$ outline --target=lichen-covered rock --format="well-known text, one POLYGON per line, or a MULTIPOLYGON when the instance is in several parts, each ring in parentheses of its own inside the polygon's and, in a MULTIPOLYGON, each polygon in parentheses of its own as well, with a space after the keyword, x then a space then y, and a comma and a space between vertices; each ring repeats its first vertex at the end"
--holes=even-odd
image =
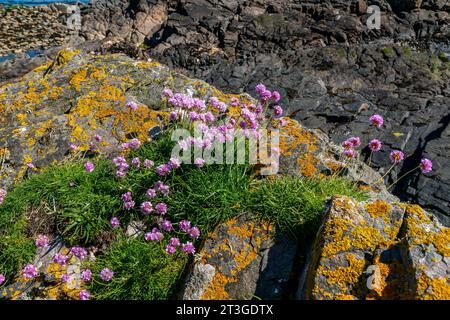
POLYGON ((352 198, 336 196, 331 202, 311 253, 311 258, 298 293, 299 298, 316 299, 450 299, 450 284, 449 280, 450 266, 449 262, 450 246, 449 229, 442 226, 418 206, 387 202, 380 200, 371 200, 365 203, 357 203, 352 198))
POLYGON ((182 295, 183 299, 223 300, 232 299, 250 299, 255 295, 262 259, 273 243, 273 233, 272 228, 269 224, 252 220, 250 215, 243 215, 219 226, 215 232, 209 236, 199 254, 199 260, 194 264, 193 269, 187 280, 184 291, 182 295))
POLYGON ((67 255, 70 249, 65 246, 60 240, 56 239, 50 243, 50 247, 38 248, 36 254, 33 264, 41 275, 33 279, 28 279, 19 274, 12 284, 2 289, 0 299, 23 300, 46 300, 69 299, 78 299, 79 292, 82 290, 83 286, 81 279, 81 261, 72 255, 67 265, 60 265, 53 260, 55 254, 60 254, 67 255), (67 280, 62 280, 63 276, 67 277, 67 280))

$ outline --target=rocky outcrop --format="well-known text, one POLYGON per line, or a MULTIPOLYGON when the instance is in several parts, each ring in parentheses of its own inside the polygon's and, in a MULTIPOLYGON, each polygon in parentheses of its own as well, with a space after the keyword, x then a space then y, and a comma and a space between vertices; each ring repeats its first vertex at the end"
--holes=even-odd
POLYGON ((309 299, 450 299, 450 229, 443 226, 417 205, 391 203, 380 200, 371 200, 366 203, 358 203, 349 198, 336 196, 331 202, 311 253, 311 258, 297 296, 309 299))

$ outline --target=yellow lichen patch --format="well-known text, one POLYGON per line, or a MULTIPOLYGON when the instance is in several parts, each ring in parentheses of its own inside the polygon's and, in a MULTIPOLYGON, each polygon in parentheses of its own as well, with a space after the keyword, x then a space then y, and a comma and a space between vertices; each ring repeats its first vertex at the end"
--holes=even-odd
POLYGON ((361 276, 365 269, 365 260, 356 258, 354 254, 347 254, 346 258, 348 262, 348 266, 339 266, 332 270, 327 269, 323 266, 319 266, 317 272, 325 277, 327 281, 330 285, 337 285, 341 291, 347 294, 351 292, 357 285, 361 276))
POLYGON ((287 156, 292 155, 297 146, 303 144, 310 148, 315 145, 316 141, 316 137, 310 132, 300 126, 295 120, 286 117, 287 121, 285 126, 280 130, 280 151, 282 154, 287 156))
POLYGON ((365 206, 366 211, 370 214, 373 218, 384 217, 388 214, 391 208, 391 204, 390 206, 387 202, 380 200, 376 200, 376 201, 368 203, 365 206))
POLYGON ((236 219, 232 219, 224 224, 227 234, 234 238, 242 239, 242 245, 238 245, 241 241, 231 243, 228 237, 220 244, 210 252, 204 256, 205 261, 212 256, 225 255, 229 255, 234 263, 233 267, 230 271, 230 275, 225 275, 220 265, 216 267, 216 272, 210 284, 209 284, 201 298, 203 300, 225 300, 230 298, 226 288, 227 284, 238 282, 238 273, 246 268, 253 261, 257 258, 259 248, 262 242, 268 238, 272 228, 267 222, 257 226, 254 222, 246 222, 242 224, 238 224, 236 219), (253 239, 252 245, 244 242, 246 238, 247 242, 249 238, 253 239), (238 246, 233 248, 233 243, 238 246))
POLYGON ((82 83, 86 81, 87 71, 86 69, 81 69, 73 76, 69 82, 69 84, 73 86, 77 92, 80 92, 82 83))
POLYGON ((351 233, 352 241, 351 240, 352 246, 358 248, 362 250, 372 250, 385 239, 383 237, 376 228, 368 226, 357 226, 352 229, 351 233))
POLYGON ((417 289, 418 294, 415 298, 426 300, 450 300, 450 279, 446 278, 439 278, 431 279, 424 274, 419 278, 417 289))
POLYGON ((317 162, 314 156, 310 153, 300 155, 297 159, 297 163, 299 166, 300 171, 304 177, 313 177, 317 175, 318 169, 316 168, 317 162))

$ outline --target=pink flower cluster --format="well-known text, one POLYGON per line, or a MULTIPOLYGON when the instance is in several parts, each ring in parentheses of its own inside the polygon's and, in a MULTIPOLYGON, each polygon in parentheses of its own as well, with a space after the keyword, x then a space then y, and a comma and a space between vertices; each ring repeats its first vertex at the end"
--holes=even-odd
POLYGON ((7 192, 5 189, 0 188, 0 204, 2 204, 3 203, 5 198, 6 198, 7 192))
POLYGON ((163 176, 167 174, 172 170, 176 170, 177 169, 181 166, 181 162, 180 160, 175 158, 171 158, 166 164, 159 165, 159 166, 155 168, 156 172, 159 176, 163 176))

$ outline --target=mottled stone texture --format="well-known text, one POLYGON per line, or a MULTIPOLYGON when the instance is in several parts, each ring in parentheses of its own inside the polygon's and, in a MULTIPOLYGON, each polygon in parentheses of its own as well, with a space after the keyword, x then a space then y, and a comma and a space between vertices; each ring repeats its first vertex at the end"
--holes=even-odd
POLYGON ((450 251, 450 229, 443 226, 418 206, 399 203, 390 203, 380 200, 371 200, 365 203, 358 203, 350 198, 336 196, 332 201, 326 213, 324 223, 319 232, 313 249, 305 280, 299 287, 299 298, 314 299, 450 299, 449 263, 450 251))

